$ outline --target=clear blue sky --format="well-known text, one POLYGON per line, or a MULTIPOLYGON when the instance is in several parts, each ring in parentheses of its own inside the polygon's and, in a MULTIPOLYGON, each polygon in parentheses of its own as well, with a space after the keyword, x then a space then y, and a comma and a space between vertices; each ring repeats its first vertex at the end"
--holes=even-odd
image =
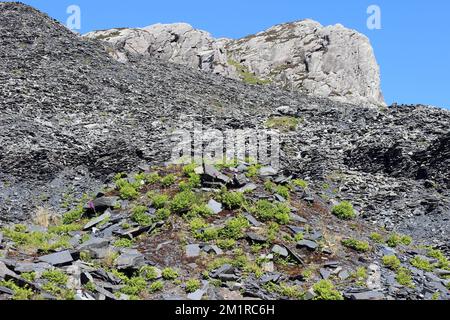
POLYGON ((340 23, 365 34, 370 38, 381 68, 383 92, 387 103, 421 103, 450 108, 450 1, 446 0, 302 0, 232 0, 224 1, 202 0, 167 0, 163 1, 139 0, 68 0, 21 0, 65 23, 67 17, 66 10, 69 5, 75 4, 81 8, 81 34, 93 30, 121 27, 141 27, 156 23, 187 22, 197 28, 209 31, 215 36, 237 38, 261 31, 275 24, 307 18, 311 18, 325 25, 340 23), (366 8, 373 3, 381 8, 382 30, 369 30, 366 25, 368 16, 366 8))

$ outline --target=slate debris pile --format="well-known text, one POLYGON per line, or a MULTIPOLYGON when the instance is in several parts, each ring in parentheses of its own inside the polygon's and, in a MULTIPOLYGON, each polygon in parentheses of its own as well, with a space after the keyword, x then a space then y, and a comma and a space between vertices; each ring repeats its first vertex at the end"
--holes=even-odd
MULTIPOLYGON (((264 238, 272 243, 259 255, 250 257, 265 273, 258 279, 244 278, 247 272, 257 267, 244 259, 239 251, 223 264, 231 264, 238 279, 229 287, 189 283, 194 297, 224 298, 246 296, 264 298, 299 295, 292 285, 302 284, 301 297, 312 298, 323 290, 331 290, 328 282, 313 288, 318 276, 343 279, 365 278, 355 263, 366 263, 368 288, 337 287, 346 298, 372 297, 379 297, 380 290, 386 298, 431 299, 448 285, 448 269, 441 255, 449 255, 450 214, 449 191, 450 163, 449 129, 450 113, 445 110, 421 105, 380 108, 352 105, 302 95, 269 86, 252 85, 149 58, 123 64, 111 59, 103 44, 77 36, 41 12, 20 3, 1 2, 0 8, 0 142, 0 238, 1 254, 0 277, 7 282, 0 287, 1 296, 21 298, 42 294, 45 298, 77 297, 81 299, 100 298, 135 298, 135 287, 143 284, 135 272, 154 263, 161 274, 167 266, 177 266, 184 282, 189 277, 219 285, 218 279, 200 278, 193 261, 185 261, 185 245, 193 245, 192 258, 228 252, 243 245, 246 254, 259 248, 264 238), (264 163, 255 180, 247 175, 250 164, 240 164, 232 172, 210 167, 201 180, 206 190, 216 190, 224 185, 233 190, 243 192, 250 202, 265 200, 290 207, 288 216, 281 210, 274 221, 265 221, 255 212, 242 211, 242 218, 232 222, 239 226, 247 222, 250 228, 264 228, 264 235, 249 229, 230 234, 240 239, 237 247, 220 232, 228 225, 222 214, 233 216, 236 210, 216 197, 205 199, 204 206, 195 209, 194 216, 210 211, 215 214, 189 224, 172 212, 147 205, 148 211, 139 208, 134 213, 136 181, 143 181, 131 174, 118 189, 115 175, 119 172, 148 172, 150 167, 168 162, 175 145, 174 130, 190 128, 190 120, 198 118, 205 127, 223 132, 229 129, 278 129, 281 135, 281 172, 276 172, 264 163), (330 208, 344 201, 351 202, 360 225, 384 228, 383 243, 393 234, 408 234, 414 238, 414 248, 393 241, 401 265, 393 270, 383 267, 380 262, 390 249, 372 242, 368 234, 348 227, 350 222, 331 223, 330 208), (323 245, 330 233, 369 242, 370 250, 346 257, 351 248, 331 245, 323 245), (291 199, 275 192, 269 194, 261 179, 272 179, 275 184, 292 184, 297 176, 304 180, 291 186, 291 199), (314 260, 315 254, 336 256, 337 266, 326 267, 322 259, 314 260), (312 263, 320 267, 307 285, 303 285, 311 272, 306 268, 312 263), (91 290, 81 289, 77 277, 79 268, 82 280, 91 290), (281 262, 272 250, 277 244, 276 250, 288 256, 281 262), (61 288, 67 275, 74 289, 61 288), (157 243, 150 235, 166 230, 157 243), (135 239, 147 236, 154 241, 141 243, 135 239), (126 277, 111 270, 124 267, 126 277), (418 246, 431 245, 438 253, 418 246), (100 269, 96 260, 106 260, 100 269), (291 204, 294 197, 300 207, 291 204), (35 271, 37 279, 27 273, 35 271), (167 216, 172 220, 168 230, 167 216)), ((175 298, 188 294, 177 280, 163 281, 164 293, 157 293, 162 283, 148 279, 150 297, 175 298)), ((349 240, 348 246, 365 251, 365 244, 349 240)), ((168 194, 168 204, 175 194, 168 194)))
POLYGON ((449 299, 450 263, 442 251, 419 245, 409 236, 381 231, 359 218, 349 221, 336 218, 327 202, 308 188, 300 188, 297 180, 278 174, 268 177, 260 169, 257 175, 249 174, 249 168, 257 165, 247 164, 243 166, 228 165, 226 169, 211 166, 204 174, 204 184, 198 183, 186 186, 196 171, 195 165, 154 167, 128 174, 119 173, 91 199, 86 197, 54 223, 46 219, 33 220, 20 224, 6 224, 2 226, 0 235, 0 300, 18 299, 79 300, 180 299, 195 300, 251 299, 334 300, 346 299, 359 300, 409 299, 414 300, 449 299), (235 174, 250 175, 246 183, 256 185, 256 190, 241 193, 238 186, 210 188, 210 181, 217 178, 217 172, 223 181, 230 182, 235 174), (289 190, 285 200, 279 201, 274 190, 267 186, 282 186, 289 190), (303 199, 306 191, 314 201, 303 199), (172 183, 164 182, 169 175, 172 183))

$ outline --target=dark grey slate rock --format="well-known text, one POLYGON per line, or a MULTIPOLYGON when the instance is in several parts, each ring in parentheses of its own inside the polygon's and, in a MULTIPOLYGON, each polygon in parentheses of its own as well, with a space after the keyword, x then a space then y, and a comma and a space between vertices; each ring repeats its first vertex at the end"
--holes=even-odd
POLYGON ((313 251, 317 250, 319 246, 315 241, 307 240, 303 240, 298 242, 297 243, 297 247, 302 248, 306 248, 311 251, 313 251))
POLYGON ((442 278, 443 277, 445 277, 450 276, 450 270, 436 269, 434 271, 436 274, 437 275, 442 278))
POLYGON ((95 248, 100 248, 108 246, 109 242, 109 240, 107 239, 94 237, 79 246, 77 249, 81 251, 90 249, 95 248))
POLYGON ((90 202, 85 206, 85 210, 90 210, 96 213, 100 213, 104 212, 108 209, 111 209, 115 207, 119 200, 119 198, 117 197, 99 197, 90 202))
POLYGON ((277 176, 274 180, 275 183, 278 184, 284 184, 288 182, 293 178, 291 177, 293 176, 287 177, 283 175, 279 175, 281 176, 277 176))
POLYGON ((101 231, 98 235, 100 237, 105 238, 109 238, 113 236, 113 233, 121 228, 121 223, 117 223, 107 227, 101 231))
POLYGON ((117 300, 117 298, 114 294, 102 287, 98 285, 95 286, 96 290, 99 294, 104 296, 104 299, 98 299, 101 300, 117 300))
POLYGON ((218 279, 219 279, 224 282, 232 281, 236 281, 240 278, 237 275, 233 274, 227 274, 223 273, 219 275, 218 274, 218 279))
POLYGON ((286 248, 290 256, 298 263, 302 265, 304 265, 305 264, 301 256, 296 253, 295 251, 290 248, 286 247, 288 248, 286 248))
POLYGON ((277 170, 270 166, 265 166, 267 167, 262 167, 259 171, 259 175, 263 177, 266 177, 273 176, 277 175, 278 171, 277 170))
POLYGON ((288 227, 294 234, 295 235, 300 234, 304 234, 305 232, 305 228, 301 227, 293 226, 288 226, 288 227))
POLYGON ((5 279, 5 278, 7 275, 12 276, 17 276, 13 271, 8 268, 6 264, 2 261, 0 261, 0 279, 5 279))
POLYGON ((218 247, 219 246, 213 245, 205 245, 207 246, 203 246, 202 249, 204 251, 207 253, 213 253, 217 255, 221 255, 223 254, 223 250, 218 247))
POLYGON ((338 275, 340 279, 344 281, 348 279, 351 275, 350 274, 347 270, 342 270, 338 275))
POLYGON ((111 213, 108 209, 106 212, 98 217, 93 219, 86 224, 83 229, 84 230, 88 230, 96 226, 102 222, 110 218, 111 217, 111 213))
POLYGON ((130 252, 125 252, 120 255, 116 260, 116 264, 118 269, 138 269, 143 266, 145 265, 145 258, 143 255, 136 251, 128 251, 130 252))
POLYGON ((281 274, 279 273, 266 273, 261 277, 259 281, 263 284, 270 282, 277 283, 281 278, 281 274))
POLYGON ((307 223, 308 221, 305 219, 291 212, 290 215, 291 220, 295 222, 303 223, 307 223))
POLYGON ((138 226, 128 229, 118 229, 114 231, 113 232, 114 235, 117 235, 123 238, 128 238, 132 239, 139 236, 139 235, 150 232, 152 225, 148 225, 150 226, 138 226))
POLYGON ((70 252, 71 251, 66 250, 66 251, 59 252, 43 256, 39 258, 39 261, 45 262, 53 266, 59 266, 67 264, 73 262, 73 258, 70 252))
POLYGON ((257 234, 253 232, 248 232, 247 235, 247 237, 250 241, 258 243, 263 243, 267 242, 267 238, 261 235, 257 234))
POLYGON ((288 257, 289 255, 289 253, 287 249, 286 248, 279 245, 275 245, 272 249, 272 252, 279 255, 279 256, 284 257, 288 257))
POLYGON ((236 269, 232 266, 228 264, 224 264, 224 265, 217 269, 218 270, 213 270, 210 274, 211 277, 213 278, 217 278, 221 275, 226 274, 234 274, 235 270, 236 269))
POLYGON ((236 174, 234 177, 233 182, 234 186, 238 188, 245 186, 248 182, 249 181, 245 174, 236 174))
POLYGON ((200 245, 198 244, 191 244, 186 246, 186 257, 190 258, 194 258, 199 256, 201 251, 200 245))
POLYGON ((339 266, 339 262, 337 261, 328 261, 324 263, 324 267, 330 268, 334 268, 333 269, 338 267, 339 266))
POLYGON ((380 254, 384 256, 390 256, 397 255, 397 251, 394 249, 387 246, 383 246, 380 250, 380 254))
POLYGON ((42 272, 48 269, 51 269, 52 267, 53 266, 48 263, 44 262, 36 263, 25 263, 19 262, 15 267, 14 271, 18 273, 23 273, 38 272, 42 272))
POLYGON ((306 234, 305 236, 305 240, 310 240, 315 242, 323 238, 323 236, 322 232, 318 231, 317 231, 310 234, 306 234))
POLYGON ((209 165, 205 165, 204 172, 202 176, 203 180, 205 180, 208 182, 219 182, 224 184, 228 184, 232 182, 232 179, 218 171, 214 166, 209 165))
POLYGON ((345 297, 352 300, 383 300, 387 297, 381 292, 377 291, 362 291, 360 292, 349 292, 344 294, 345 297))
POLYGON ((218 202, 213 199, 211 199, 208 203, 208 207, 215 213, 213 214, 218 214, 223 211, 223 207, 221 203, 218 202))
POLYGON ((237 190, 237 192, 243 193, 248 192, 249 192, 253 191, 257 189, 257 185, 252 183, 250 183, 246 185, 237 190))
POLYGON ((251 224, 256 227, 262 226, 261 225, 261 223, 257 220, 252 215, 248 213, 245 213, 244 216, 249 222, 251 224))
POLYGON ((281 202, 286 202, 286 199, 280 195, 279 194, 275 194, 274 196, 276 200, 276 201, 281 202))
POLYGON ((326 280, 327 278, 328 280, 331 275, 331 272, 328 270, 324 268, 321 268, 320 270, 320 274, 322 278, 326 280))
POLYGON ((198 301, 202 300, 203 296, 205 295, 206 291, 202 289, 199 289, 194 292, 187 295, 187 297, 189 300, 198 301))
POLYGON ((10 295, 12 295, 10 296, 14 295, 14 291, 8 288, 1 286, 0 287, 0 293, 10 295))

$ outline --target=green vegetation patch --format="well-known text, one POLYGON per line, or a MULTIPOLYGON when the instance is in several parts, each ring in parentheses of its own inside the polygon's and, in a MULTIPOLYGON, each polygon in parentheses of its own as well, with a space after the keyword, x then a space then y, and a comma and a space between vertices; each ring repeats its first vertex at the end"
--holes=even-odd
POLYGON ((286 132, 295 131, 297 128, 299 124, 299 119, 298 119, 294 117, 283 116, 281 117, 272 117, 267 120, 265 124, 267 128, 281 130, 279 131, 286 132))
POLYGON ((314 294, 315 292, 316 296, 313 300, 344 300, 342 294, 338 291, 335 288, 332 282, 328 280, 322 280, 318 282, 313 286, 314 294))
POLYGON ((392 270, 397 270, 400 268, 401 262, 395 255, 392 255, 388 256, 384 256, 382 260, 383 261, 383 265, 392 270))
POLYGON ((260 200, 255 203, 255 205, 249 210, 254 214, 262 220, 265 221, 275 221, 281 224, 285 224, 289 223, 290 219, 290 214, 291 210, 286 204, 282 203, 273 203, 267 200, 260 200))
POLYGON ((356 214, 352 204, 351 203, 347 201, 343 201, 343 202, 337 205, 332 208, 332 214, 339 218, 339 219, 348 220, 352 219, 356 217, 356 214))
POLYGON ((252 73, 251 73, 247 67, 234 60, 230 59, 229 58, 228 62, 231 66, 235 67, 241 79, 244 83, 255 85, 265 85, 271 83, 271 80, 265 79, 261 79, 257 77, 252 73))
POLYGON ((355 239, 348 239, 342 241, 342 245, 344 245, 344 246, 352 249, 358 252, 366 252, 370 251, 370 247, 368 242, 355 239))

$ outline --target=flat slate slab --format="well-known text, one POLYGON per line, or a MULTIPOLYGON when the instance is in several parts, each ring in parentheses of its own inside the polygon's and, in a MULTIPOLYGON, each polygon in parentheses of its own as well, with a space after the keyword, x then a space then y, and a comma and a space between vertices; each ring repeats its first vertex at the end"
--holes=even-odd
POLYGON ((201 251, 200 245, 198 244, 191 244, 186 246, 186 257, 190 258, 194 258, 199 256, 201 251))
POLYGON ((213 214, 218 214, 223 211, 223 207, 221 203, 218 202, 213 199, 211 199, 208 203, 208 207, 215 213, 213 214))
POLYGON ((288 250, 284 247, 278 246, 280 245, 276 245, 272 248, 272 252, 279 255, 283 257, 288 257, 289 255, 289 254, 288 250))
POLYGON ((297 247, 302 248, 307 248, 307 249, 312 251, 316 250, 319 246, 315 241, 307 240, 303 240, 298 242, 297 243, 297 247))
POLYGON ((100 223, 111 217, 111 213, 108 209, 108 211, 98 217, 93 219, 86 224, 83 229, 83 230, 87 230, 93 227, 94 227, 100 223))
POLYGON ((68 263, 73 262, 73 258, 69 251, 67 250, 55 253, 40 257, 39 261, 45 262, 53 266, 63 265, 68 263))

